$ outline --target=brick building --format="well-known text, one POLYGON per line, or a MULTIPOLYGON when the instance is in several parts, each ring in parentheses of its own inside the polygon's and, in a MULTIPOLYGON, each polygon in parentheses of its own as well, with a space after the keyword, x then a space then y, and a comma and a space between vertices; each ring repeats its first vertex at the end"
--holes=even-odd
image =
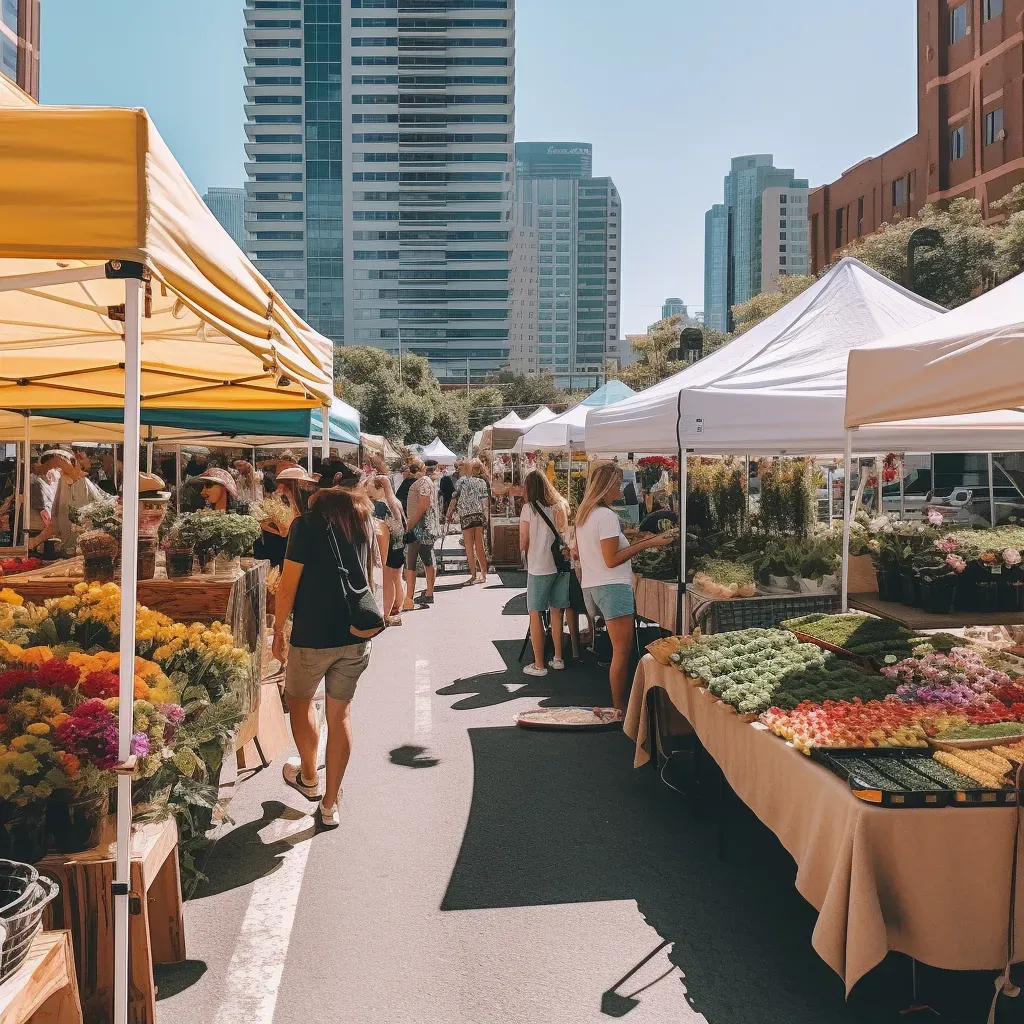
POLYGON ((985 215, 990 216, 990 205, 1024 179, 1024 0, 918 0, 918 134, 880 156, 864 160, 843 173, 839 180, 811 191, 809 202, 812 272, 818 272, 835 258, 836 251, 893 219, 917 214, 925 204, 967 195, 980 199, 985 215))

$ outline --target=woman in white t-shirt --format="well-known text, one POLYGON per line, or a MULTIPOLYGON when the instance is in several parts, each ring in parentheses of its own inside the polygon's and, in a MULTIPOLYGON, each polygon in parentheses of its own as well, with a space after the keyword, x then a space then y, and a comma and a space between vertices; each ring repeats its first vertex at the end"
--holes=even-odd
POLYGON ((605 620, 613 650, 610 672, 610 683, 614 708, 625 711, 630 646, 632 642, 635 610, 632 582, 631 556, 649 548, 667 546, 672 540, 670 536, 655 536, 630 545, 623 534, 620 519, 608 505, 622 495, 623 471, 616 463, 604 462, 592 466, 585 494, 577 513, 576 524, 576 542, 582 569, 582 587, 605 620))
POLYGON ((562 656, 563 636, 563 611, 569 607, 569 572, 558 572, 551 546, 555 539, 554 527, 562 544, 568 527, 568 506, 544 475, 534 469, 525 478, 525 498, 520 519, 520 548, 527 557, 527 605, 530 618, 530 631, 535 663, 525 666, 524 671, 527 675, 542 676, 547 674, 544 659, 546 637, 542 617, 543 610, 550 610, 554 655, 549 667, 560 671, 566 667, 562 656))

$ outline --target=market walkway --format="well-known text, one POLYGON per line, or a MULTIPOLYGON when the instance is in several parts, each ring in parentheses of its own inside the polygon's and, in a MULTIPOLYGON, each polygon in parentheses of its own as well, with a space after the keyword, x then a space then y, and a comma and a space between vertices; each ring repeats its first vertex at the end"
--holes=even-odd
MULTIPOLYGON (((578 1024, 626 1015, 636 1024, 702 1021, 712 1024, 896 1022, 910 995, 908 961, 894 957, 862 983, 845 1005, 840 982, 810 949, 814 912, 794 891, 792 861, 752 818, 738 812, 729 862, 717 861, 714 822, 695 819, 686 802, 649 773, 632 771, 630 743, 620 734, 550 735, 523 732, 512 725, 513 712, 541 703, 607 703, 603 673, 575 671, 528 680, 515 663, 526 624, 522 575, 510 575, 486 588, 450 589, 464 577, 442 577, 435 607, 407 615, 405 626, 380 638, 355 703, 356 746, 337 832, 314 835, 309 804, 282 784, 277 766, 240 783, 230 809, 237 824, 220 840, 207 867, 209 881, 186 906, 188 964, 159 970, 158 1023, 263 1024, 578 1024), (610 988, 665 940, 671 943, 613 993, 610 988)), ((956 984, 955 1003, 966 1000, 971 1020, 983 1019, 992 985, 987 976, 973 976, 956 984)), ((925 996, 952 1012, 949 977, 922 970, 925 996)))

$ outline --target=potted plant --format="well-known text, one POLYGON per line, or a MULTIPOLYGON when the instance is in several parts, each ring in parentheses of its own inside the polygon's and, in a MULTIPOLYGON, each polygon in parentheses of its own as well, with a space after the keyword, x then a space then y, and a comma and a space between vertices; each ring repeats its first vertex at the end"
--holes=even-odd
POLYGON ((1014 547, 1007 547, 1001 551, 1003 570, 999 583, 999 610, 1017 612, 1024 611, 1024 571, 1021 564, 1022 560, 1021 550, 1014 547))
POLYGON ((836 573, 838 554, 830 538, 817 538, 805 543, 799 560, 797 581, 800 590, 805 593, 818 594, 834 590, 837 582, 836 573))
POLYGON ((39 861, 46 854, 46 804, 53 791, 66 783, 59 752, 46 737, 25 732, 8 739, 8 743, 0 743, 0 857, 31 863, 39 861))
POLYGON ((168 578, 180 578, 192 575, 197 541, 199 537, 199 525, 196 521, 196 513, 184 513, 169 519, 165 519, 161 527, 161 538, 165 552, 165 565, 168 578))
POLYGON ((120 541, 105 530, 94 529, 85 531, 78 538, 78 546, 83 555, 83 578, 87 581, 93 581, 102 583, 111 582, 115 579, 120 551, 120 541))
POLYGON ((196 550, 205 571, 221 575, 236 575, 240 570, 240 556, 251 554, 253 545, 260 534, 260 524, 255 518, 231 512, 205 511, 196 514, 195 521, 198 533, 196 550))
POLYGON ((915 567, 920 589, 920 606, 926 612, 932 614, 952 614, 955 604, 957 586, 966 564, 960 556, 954 553, 944 554, 940 551, 923 553, 916 559, 915 567))
POLYGON ((76 853, 95 848, 100 842, 102 829, 108 810, 110 792, 116 781, 115 773, 99 769, 95 764, 80 761, 77 756, 65 752, 62 756, 62 764, 66 778, 66 786, 55 791, 47 806, 46 817, 47 831, 52 840, 54 849, 59 853, 76 853))

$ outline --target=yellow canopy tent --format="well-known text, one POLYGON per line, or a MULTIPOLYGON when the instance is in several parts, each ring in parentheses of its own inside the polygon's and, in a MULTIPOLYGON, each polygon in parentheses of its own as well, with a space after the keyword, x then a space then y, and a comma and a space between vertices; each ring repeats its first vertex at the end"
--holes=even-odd
MULTIPOLYGON (((329 406, 332 398, 332 346, 291 311, 216 221, 142 110, 0 106, 0 408, 20 410, 85 407, 124 408, 124 521, 137 521, 140 404, 151 408, 266 409, 329 406)), ((127 769, 130 765, 135 636, 137 533, 125 529, 122 544, 119 754, 127 769)), ((132 776, 119 774, 117 852, 115 879, 115 1024, 127 1022, 127 937, 132 776)))

